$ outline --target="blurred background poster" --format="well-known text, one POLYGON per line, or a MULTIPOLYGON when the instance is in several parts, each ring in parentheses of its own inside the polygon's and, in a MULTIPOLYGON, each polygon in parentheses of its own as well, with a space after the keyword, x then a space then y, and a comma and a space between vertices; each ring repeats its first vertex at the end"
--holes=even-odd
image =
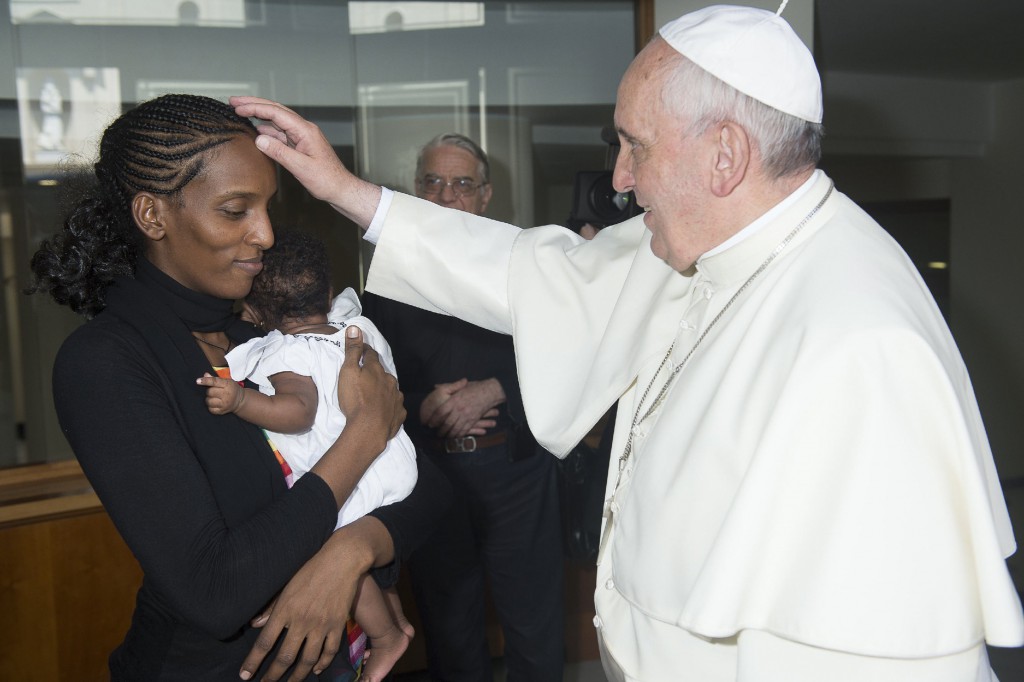
POLYGON ((82 164, 91 163, 96 153, 99 135, 109 121, 121 113, 121 95, 118 68, 85 68, 18 68, 16 81, 23 164, 26 180, 36 180, 55 175, 60 163, 82 164))

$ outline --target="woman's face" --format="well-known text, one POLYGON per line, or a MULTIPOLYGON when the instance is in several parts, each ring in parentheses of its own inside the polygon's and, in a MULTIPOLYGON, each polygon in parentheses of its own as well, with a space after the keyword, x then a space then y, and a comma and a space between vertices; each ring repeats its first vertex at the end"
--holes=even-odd
POLYGON ((202 293, 224 299, 240 299, 248 294, 254 277, 261 271, 263 251, 273 245, 274 237, 268 212, 269 202, 278 189, 274 164, 256 148, 251 137, 240 135, 207 152, 205 169, 183 189, 178 197, 157 199, 162 237, 151 241, 147 256, 157 267, 186 287, 202 293))

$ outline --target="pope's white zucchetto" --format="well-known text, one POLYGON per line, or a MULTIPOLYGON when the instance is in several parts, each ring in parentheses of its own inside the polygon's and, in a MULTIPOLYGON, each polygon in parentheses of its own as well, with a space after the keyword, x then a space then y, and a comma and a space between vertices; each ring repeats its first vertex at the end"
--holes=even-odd
POLYGON ((715 5, 685 15, 664 25, 658 33, 670 46, 705 70, 739 91, 773 108, 807 121, 822 123, 822 102, 820 78, 811 53, 786 21, 773 12, 747 7, 715 5))

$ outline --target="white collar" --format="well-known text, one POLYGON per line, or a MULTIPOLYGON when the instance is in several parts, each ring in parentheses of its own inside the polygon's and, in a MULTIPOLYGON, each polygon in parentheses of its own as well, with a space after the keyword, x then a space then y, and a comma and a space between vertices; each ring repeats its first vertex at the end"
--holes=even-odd
POLYGON ((705 259, 720 253, 745 240, 757 233, 809 191, 811 187, 821 174, 821 170, 816 169, 803 184, 764 214, 720 244, 707 251, 698 258, 698 264, 705 259))

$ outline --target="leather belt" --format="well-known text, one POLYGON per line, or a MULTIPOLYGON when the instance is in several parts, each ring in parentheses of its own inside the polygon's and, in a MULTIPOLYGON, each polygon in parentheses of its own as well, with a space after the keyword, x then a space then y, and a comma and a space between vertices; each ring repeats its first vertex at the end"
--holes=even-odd
POLYGON ((482 436, 469 436, 435 440, 434 445, 436 450, 448 453, 462 453, 473 452, 479 449, 499 445, 507 442, 507 433, 504 431, 482 436))

